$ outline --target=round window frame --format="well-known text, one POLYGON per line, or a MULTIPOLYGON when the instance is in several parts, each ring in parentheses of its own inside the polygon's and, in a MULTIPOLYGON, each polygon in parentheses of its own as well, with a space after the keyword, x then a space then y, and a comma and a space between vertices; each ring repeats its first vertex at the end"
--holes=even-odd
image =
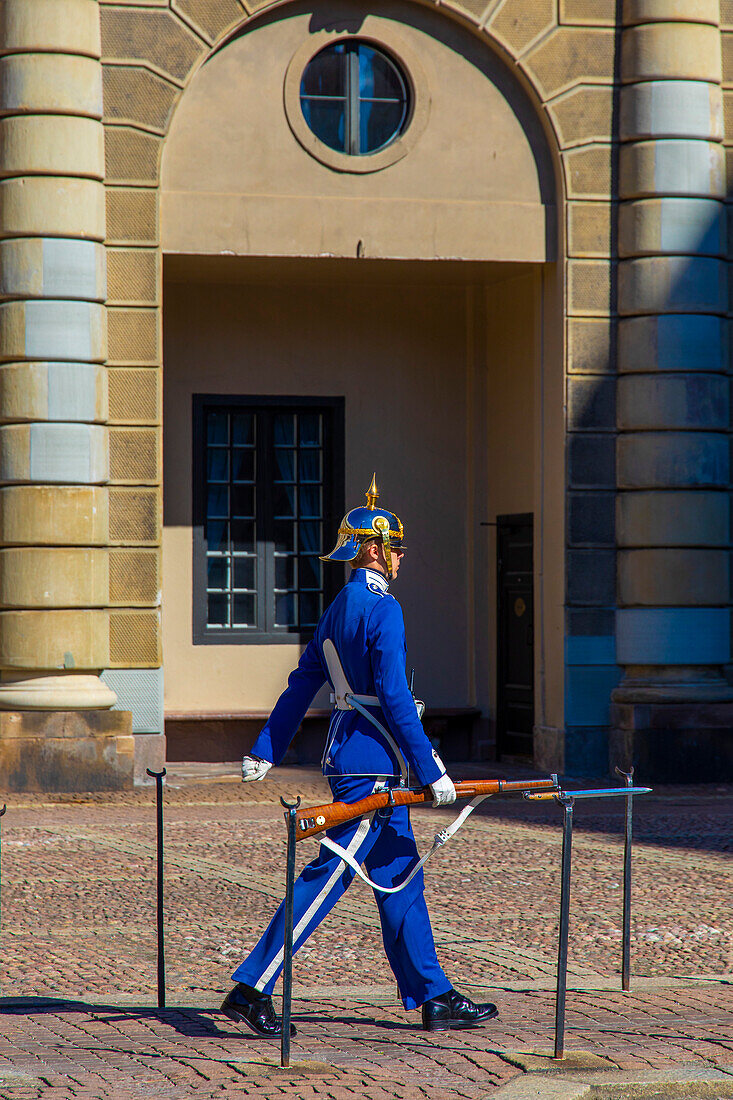
POLYGON ((284 107, 287 121, 293 135, 306 152, 319 162, 336 171, 351 174, 367 174, 382 170, 398 162, 412 149, 423 133, 429 117, 430 99, 424 71, 416 54, 400 36, 382 32, 378 33, 350 33, 322 31, 314 35, 295 52, 287 67, 284 84, 284 107), (382 53, 397 66, 404 81, 409 99, 407 116, 402 132, 390 144, 375 152, 359 155, 348 154, 330 148, 311 130, 303 114, 300 99, 301 80, 306 67, 324 48, 342 42, 364 42, 382 53))

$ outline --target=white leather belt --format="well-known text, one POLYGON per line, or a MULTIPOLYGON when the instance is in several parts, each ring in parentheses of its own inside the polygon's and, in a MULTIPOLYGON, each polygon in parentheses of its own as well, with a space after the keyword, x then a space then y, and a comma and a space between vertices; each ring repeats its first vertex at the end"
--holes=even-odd
POLYGON ((351 702, 354 701, 364 706, 381 706, 379 699, 375 696, 367 695, 362 695, 349 692, 342 696, 332 692, 330 695, 330 702, 339 710, 350 710, 355 709, 351 702))

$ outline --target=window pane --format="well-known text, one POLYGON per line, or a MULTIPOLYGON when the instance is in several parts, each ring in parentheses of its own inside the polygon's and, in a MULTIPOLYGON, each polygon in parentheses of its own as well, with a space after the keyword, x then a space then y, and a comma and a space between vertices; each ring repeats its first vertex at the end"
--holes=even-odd
POLYGON ((276 414, 274 418, 274 441, 276 446, 285 445, 294 445, 296 441, 295 436, 295 418, 294 414, 276 414))
POLYGON ((233 606, 232 625, 235 627, 252 627, 257 625, 256 620, 256 598, 255 594, 251 594, 235 593, 232 598, 233 606))
POLYGON ((233 571, 233 578, 232 587, 236 589, 248 589, 252 590, 256 587, 255 582, 255 576, 256 558, 252 557, 241 557, 237 556, 232 559, 233 571))
POLYGON ((301 593, 299 597, 300 624, 311 626, 315 625, 321 613, 321 597, 320 593, 311 592, 309 593, 301 593))
POLYGON ((362 101, 360 105, 359 122, 359 151, 363 154, 376 151, 388 143, 393 136, 398 132, 402 122, 404 109, 401 103, 397 103, 362 101))
POLYGON ((229 512, 228 493, 228 489, 226 485, 220 485, 214 484, 207 487, 207 516, 212 517, 228 517, 229 512))
POLYGON ((249 517, 254 516, 254 501, 255 493, 253 485, 233 485, 231 489, 231 508, 233 516, 242 517, 249 517))
POLYGON ((321 442, 321 415, 317 413, 304 413, 299 416, 300 440, 300 446, 319 446, 321 442))
POLYGON ((339 43, 322 51, 315 56, 306 67, 301 80, 301 95, 332 96, 344 97, 346 93, 345 62, 345 54, 344 45, 339 43))
POLYGON ((209 557, 207 561, 207 588, 225 590, 228 588, 228 577, 229 573, 228 564, 228 559, 224 557, 209 557))
POLYGON ((298 563, 299 581, 300 588, 307 589, 322 588, 322 573, 323 563, 315 556, 301 556, 298 563))
POLYGON ((311 450, 301 450, 299 453, 299 476, 301 482, 320 482, 321 478, 321 451, 313 449, 311 450))
POLYGON ((295 517, 295 506, 296 490, 294 485, 286 485, 278 484, 273 487, 273 514, 277 519, 295 517))
POLYGON ((205 533, 206 543, 208 551, 226 551, 228 548, 228 522, 219 520, 209 520, 206 524, 205 533))
POLYGON ((255 522, 251 520, 235 519, 231 524, 232 549, 235 551, 245 551, 254 552, 255 546, 255 522))
POLYGON ((229 476, 229 463, 227 450, 223 448, 209 448, 207 452, 207 481, 227 481, 229 476))
POLYGON ((299 549, 306 552, 317 553, 322 553, 321 530, 321 524, 317 522, 312 522, 306 521, 299 524, 299 549))
POLYGON ((228 414, 225 412, 208 412, 206 416, 207 434, 207 442, 210 444, 222 444, 226 445, 228 441, 228 414))
POLYGON ((280 626, 291 626, 296 624, 297 596, 293 593, 283 593, 275 595, 275 625, 280 626))
POLYGON ((232 453, 232 474, 233 480, 250 482, 254 480, 255 468, 255 453, 254 449, 235 448, 232 453))
POLYGON ((247 445, 252 446, 255 442, 255 415, 252 413, 237 413, 232 415, 232 443, 238 445, 247 445))
POLYGON ((290 449, 280 448, 275 449, 275 480, 286 481, 295 481, 295 451, 290 449))
POLYGON ((222 627, 228 625, 229 602, 229 598, 226 594, 208 593, 208 614, 207 621, 209 625, 222 627))
POLYGON ((275 558, 275 587, 279 589, 293 589, 296 585, 296 558, 289 556, 279 556, 275 558))
POLYGON ((404 100, 404 91, 402 83, 395 67, 387 58, 370 47, 361 44, 358 48, 359 66, 359 96, 367 98, 387 98, 404 100))
POLYGON ((306 486, 300 488, 299 493, 300 516, 308 519, 321 517, 321 494, 319 486, 306 486))
POLYGON ((315 135, 327 146, 337 151, 345 152, 345 102, 340 100, 310 100, 301 98, 301 107, 306 122, 315 135))
POLYGON ((273 523, 274 549, 277 551, 286 552, 295 550, 295 539, 297 524, 291 521, 280 520, 273 523))

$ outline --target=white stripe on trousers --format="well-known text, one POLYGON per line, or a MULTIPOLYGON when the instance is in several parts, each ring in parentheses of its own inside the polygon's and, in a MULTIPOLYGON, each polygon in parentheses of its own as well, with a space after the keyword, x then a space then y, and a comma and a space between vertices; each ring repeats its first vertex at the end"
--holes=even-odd
MULTIPOLYGON (((347 866, 342 858, 337 867, 298 923, 293 932, 293 942, 295 951, 298 939, 338 880, 347 866)), ((374 814, 363 818, 346 850, 349 855, 355 856, 369 830, 374 814)), ((281 947, 276 955, 259 979, 254 983, 254 988, 262 990, 284 960, 284 947, 281 947)), ((382 781, 384 777, 378 777, 373 789, 382 781)))

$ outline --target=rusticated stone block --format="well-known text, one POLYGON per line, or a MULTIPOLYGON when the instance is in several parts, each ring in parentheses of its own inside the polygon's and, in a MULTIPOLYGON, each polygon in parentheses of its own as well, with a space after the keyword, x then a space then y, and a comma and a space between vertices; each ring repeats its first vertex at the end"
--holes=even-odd
POLYGON ((721 81, 720 33, 716 26, 699 23, 679 23, 667 22, 646 24, 625 29, 622 36, 621 59, 621 77, 624 82, 642 81, 657 79, 679 79, 721 81))
POLYGON ((93 791, 130 789, 133 785, 135 745, 131 730, 131 714, 124 711, 89 711, 64 712, 0 711, 0 769, 5 789, 9 791, 93 791))
POLYGON ((616 20, 615 10, 610 8, 606 0, 560 0, 560 24, 615 26, 616 20))
POLYGON ((111 544, 143 545, 160 543, 162 518, 162 500, 159 488, 131 487, 110 487, 109 492, 109 528, 108 539, 111 544))
POLYGON ((107 183, 123 184, 149 184, 158 182, 159 160, 162 143, 160 138, 124 126, 108 125, 105 128, 105 170, 107 183))
POLYGON ((618 555, 618 606, 666 607, 712 605, 728 602, 730 558, 726 549, 664 547, 621 550, 618 555))
POLYGON ((33 547, 0 549, 0 608, 67 608, 104 606, 108 603, 109 575, 107 551, 101 548, 33 547))
POLYGON ((23 53, 0 58, 0 114, 11 114, 28 112, 45 113, 63 113, 69 115, 84 115, 99 119, 102 115, 102 87, 100 66, 96 59, 55 53, 23 53))
POLYGON ((615 497, 614 493, 574 492, 567 495, 568 523, 568 538, 571 546, 591 545, 596 546, 601 545, 610 546, 614 545, 614 505, 615 497))
POLYGON ((650 374, 622 374, 618 380, 618 427, 625 430, 684 429, 699 429, 726 430, 729 423, 729 380, 726 376, 714 374, 650 374))
POLYGON ((574 145, 598 141, 605 142, 611 141, 613 136, 613 89, 610 85, 592 86, 586 85, 574 89, 548 105, 548 112, 553 119, 559 136, 561 146, 574 145))
POLYGON ((174 11, 178 11, 202 33, 212 44, 226 32, 245 20, 247 12, 245 6, 237 0, 172 0, 171 6, 174 11))
POLYGON ((112 610, 109 614, 109 668, 137 668, 160 667, 162 660, 160 629, 160 612, 156 610, 112 610))
POLYGON ((560 27, 527 54, 526 64, 529 74, 535 81, 543 98, 550 98, 577 83, 590 79, 612 81, 614 61, 614 35, 608 28, 594 28, 560 27))
POLYGON ((4 237, 53 235, 64 237, 103 241, 105 237, 104 187, 100 181, 88 179, 37 176, 18 179, 10 179, 0 182, 0 208, 3 212, 0 234, 4 237))
POLYGON ((158 483, 160 479, 159 432, 157 428, 131 427, 133 428, 109 427, 110 478, 111 482, 158 483))
POLYGON ((513 2, 500 6, 495 17, 489 21, 488 27, 492 35, 496 35, 514 56, 518 56, 540 36, 546 33, 557 23, 556 0, 513 0, 513 2))
POLYGON ((159 298, 159 273, 160 261, 159 254, 153 250, 108 248, 107 253, 107 267, 108 301, 110 305, 156 305, 159 298))
POLYGON ((139 66, 105 65, 103 69, 105 122, 113 121, 139 123, 165 133, 180 92, 179 87, 139 66))
POLYGON ((617 441, 618 484, 620 488, 636 489, 655 488, 720 488, 728 484, 730 462, 728 437, 721 433, 666 431, 619 434, 617 441))
POLYGON ((108 357, 110 363, 138 363, 157 364, 160 360, 159 309, 131 309, 109 308, 107 312, 108 328, 108 357))
POLYGON ((727 492, 693 491, 677 490, 673 492, 655 491, 625 492, 618 494, 616 526, 618 545, 628 547, 709 546, 726 547, 729 541, 730 519, 730 499, 727 492))
POLYGON ((96 5, 85 0, 33 0, 32 4, 25 0, 5 0, 0 9, 0 40, 8 53, 29 53, 43 50, 72 54, 85 54, 94 58, 100 58, 99 20, 96 5))
POLYGON ((562 154, 566 177, 569 198, 597 199, 605 200, 611 197, 612 161, 612 149, 610 145, 596 145, 588 148, 572 149, 562 154))
POLYGON ((151 188, 130 189, 126 188, 108 187, 106 191, 107 243, 122 245, 130 244, 153 245, 158 244, 158 192, 151 188))
POLYGON ((618 268, 618 311, 623 315, 666 313, 674 314, 697 313, 723 314, 727 307, 727 268, 724 262, 715 258, 675 256, 652 256, 621 261, 618 268))
POLYGON ((571 487, 581 489, 615 489, 615 436, 611 434, 571 433, 568 440, 568 480, 571 487))
POLYGON ((7 486, 0 489, 0 541, 5 545, 105 545, 108 540, 108 489, 96 486, 7 486))
POLYGON ((615 405, 616 381, 613 377, 601 376, 572 375, 568 379, 568 427, 570 431, 587 430, 614 430, 616 422, 615 405))
POLYGON ((109 419, 112 424, 155 424, 161 421, 161 372, 154 368, 108 368, 110 401, 109 410, 109 419))
POLYGON ((719 0, 624 0, 623 11, 623 23, 628 26, 637 23, 665 22, 678 20, 687 23, 709 23, 716 26, 719 18, 719 0))
POLYGON ((204 44, 172 12, 137 8, 109 7, 100 8, 101 22, 102 60, 148 61, 155 68, 183 83, 205 49, 204 44))
POLYGON ((613 323, 606 319, 602 320, 581 318, 569 318, 568 323, 568 346, 567 363, 569 372, 597 374, 615 371, 615 353, 613 335, 613 323))
POLYGON ((116 549, 109 552, 109 602, 111 606, 158 606, 160 602, 161 581, 160 570, 160 552, 155 549, 116 549))
POLYGON ((568 313, 575 315, 607 315, 611 307, 611 290, 612 264, 601 261, 570 260, 568 264, 568 313))
POLYGON ((104 173, 104 137, 101 123, 95 119, 83 117, 47 115, 19 115, 0 119, 0 176, 18 176, 39 174, 89 178, 102 181, 104 173))

